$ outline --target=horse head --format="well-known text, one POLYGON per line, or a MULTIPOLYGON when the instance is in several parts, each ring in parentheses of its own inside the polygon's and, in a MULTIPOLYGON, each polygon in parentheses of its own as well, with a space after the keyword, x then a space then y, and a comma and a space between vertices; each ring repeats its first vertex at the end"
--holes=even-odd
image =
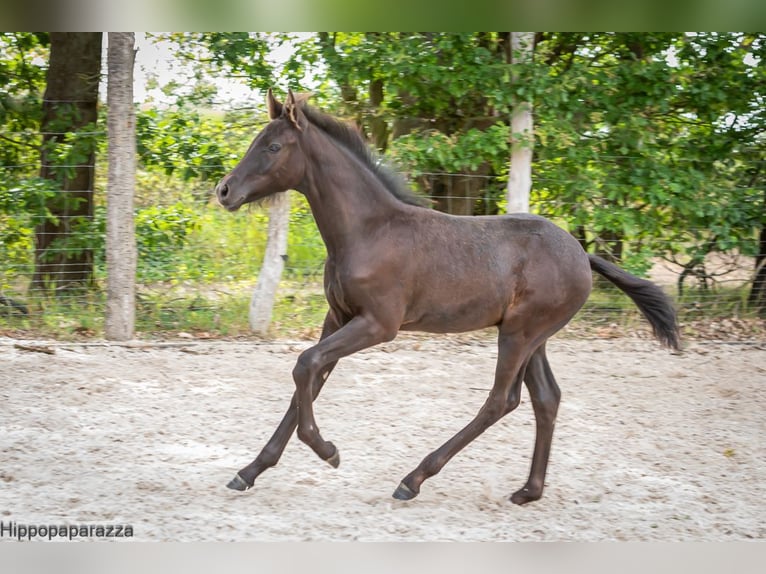
POLYGON ((235 211, 245 204, 263 199, 274 194, 297 187, 303 179, 306 167, 306 161, 300 145, 301 136, 309 123, 301 110, 310 94, 296 95, 290 90, 284 103, 278 101, 270 88, 267 95, 267 105, 270 121, 254 139, 246 153, 234 169, 221 179, 215 189, 216 196, 220 204, 229 211, 235 211))

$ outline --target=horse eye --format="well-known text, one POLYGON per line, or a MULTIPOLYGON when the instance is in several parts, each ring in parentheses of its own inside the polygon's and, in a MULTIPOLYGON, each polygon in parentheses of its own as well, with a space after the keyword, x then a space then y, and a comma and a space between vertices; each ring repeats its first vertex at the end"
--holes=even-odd
POLYGON ((273 152, 278 152, 281 148, 282 146, 278 143, 272 143, 267 147, 268 151, 273 152))

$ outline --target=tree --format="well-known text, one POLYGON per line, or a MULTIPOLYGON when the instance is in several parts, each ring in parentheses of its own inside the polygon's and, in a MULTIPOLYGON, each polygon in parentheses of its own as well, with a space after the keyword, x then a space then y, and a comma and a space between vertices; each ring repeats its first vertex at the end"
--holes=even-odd
POLYGON ((751 289, 748 298, 748 303, 751 308, 756 309, 761 316, 766 316, 766 224, 763 224, 760 231, 759 238, 759 250, 755 258, 755 266, 751 289))
POLYGON ((496 202, 504 197, 502 188, 487 190, 486 185, 491 176, 506 173, 508 168, 509 72, 507 64, 509 34, 487 33, 323 33, 298 38, 289 34, 229 33, 169 35, 180 45, 183 58, 216 73, 237 77, 261 92, 279 80, 296 91, 304 91, 307 82, 321 87, 314 99, 315 103, 357 123, 375 148, 390 155, 416 181, 423 192, 435 197, 435 206, 448 212, 470 214, 478 210, 479 200, 491 194, 493 205, 481 207, 480 212, 497 212, 496 202), (294 50, 286 60, 276 63, 269 56, 269 51, 289 44, 294 50))
MULTIPOLYGON (((506 55, 507 35, 492 33, 338 33, 319 33, 313 52, 304 48, 295 55, 305 61, 319 60, 325 65, 326 77, 336 89, 341 103, 336 111, 356 121, 377 149, 388 152, 420 187, 421 191, 435 199, 435 208, 457 214, 472 214, 477 211, 478 200, 487 195, 486 184, 490 176, 507 171, 509 97, 506 55)), ((493 212, 494 208, 485 208, 480 212, 493 212)))
POLYGON ((760 159, 765 128, 763 109, 765 79, 762 65, 764 36, 760 34, 599 33, 595 34, 544 34, 536 47, 536 115, 535 200, 542 214, 564 219, 587 248, 606 252, 638 273, 647 270, 653 257, 661 255, 678 266, 682 278, 691 274, 705 278, 704 257, 714 251, 755 255, 755 236, 763 211, 762 195, 751 171, 760 159))
POLYGON ((287 246, 290 209, 290 201, 289 192, 276 194, 269 201, 270 205, 267 243, 262 264, 255 287, 252 294, 249 309, 249 324, 252 331, 257 334, 264 335, 268 332, 271 319, 278 286, 280 282, 287 257, 287 246))
MULTIPOLYGON (((526 99, 516 96, 511 113, 511 134, 512 144, 508 183, 508 213, 529 212, 529 200, 532 183, 532 160, 533 130, 532 107, 530 102, 526 99)), ((531 60, 534 48, 534 33, 511 32, 511 55, 510 62, 522 66, 528 65, 531 60)), ((512 79, 511 89, 519 90, 519 75, 517 72, 512 79)))
POLYGON ((41 180, 31 167, 39 162, 39 126, 41 114, 41 99, 45 86, 45 69, 41 63, 47 61, 49 37, 44 33, 0 33, 0 84, 3 88, 0 92, 0 196, 0 291, 16 292, 20 295, 26 288, 26 281, 18 280, 31 274, 29 254, 32 248, 32 229, 37 221, 46 215, 44 207, 49 191, 49 182, 41 180))
MULTIPOLYGON (((231 74, 241 74, 251 87, 264 91, 272 86, 272 67, 266 60, 265 56, 272 44, 265 38, 258 34, 236 33, 214 33, 208 34, 192 35, 192 49, 186 48, 181 54, 200 53, 209 54, 210 64, 231 74)), ((260 335, 265 335, 270 325, 277 291, 282 275, 286 258, 290 211, 289 193, 280 193, 269 200, 270 204, 267 243, 256 285, 252 293, 249 309, 249 324, 252 331, 260 335)))
MULTIPOLYGON (((533 203, 537 211, 565 223, 586 248, 621 261, 635 272, 645 272, 659 254, 678 265, 682 273, 706 276, 702 267, 706 252, 735 250, 755 256, 762 200, 757 181, 743 171, 753 164, 763 137, 763 61, 763 34, 595 33, 536 33, 533 62, 509 65, 510 33, 342 33, 324 32, 296 44, 293 56, 283 65, 295 90, 302 70, 312 69, 326 106, 358 123, 375 147, 397 161, 422 190, 435 198, 435 207, 456 213, 477 212, 477 197, 487 194, 485 175, 505 175, 508 171, 508 119, 515 100, 530 102, 536 109, 533 203)), ((215 41, 227 51, 246 42, 220 34, 215 41)), ((255 47, 270 43, 267 36, 260 35, 255 47)))
POLYGON ((108 37, 108 86, 107 90, 109 147, 108 151, 109 179, 107 194, 107 226, 106 249, 107 273, 107 294, 105 328, 106 338, 114 340, 128 340, 133 337, 135 325, 135 308, 136 246, 133 202, 136 172, 136 126, 133 96, 134 33, 109 32, 108 37))
POLYGON ((46 205, 47 215, 35 228, 35 269, 31 286, 44 290, 52 286, 58 290, 87 285, 92 278, 93 264, 92 250, 85 244, 68 242, 93 214, 93 190, 95 155, 97 140, 96 126, 101 60, 102 33, 66 33, 50 33, 50 54, 40 131, 42 136, 40 177, 55 182, 58 191, 49 198, 46 205))

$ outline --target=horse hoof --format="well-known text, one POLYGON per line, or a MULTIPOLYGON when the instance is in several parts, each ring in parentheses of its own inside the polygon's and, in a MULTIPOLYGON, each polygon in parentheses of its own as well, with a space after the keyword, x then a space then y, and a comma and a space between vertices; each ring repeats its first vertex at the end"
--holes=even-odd
POLYGON ((240 491, 245 491, 249 489, 252 485, 248 485, 242 477, 238 474, 234 475, 236 476, 226 485, 230 489, 240 491))
POLYGON ((414 492, 408 486, 402 482, 398 487, 393 494, 393 498, 400 500, 410 500, 416 497, 418 493, 414 492))
POLYGON ((340 461, 339 451, 336 447, 334 454, 327 459, 326 458, 326 462, 332 466, 334 468, 338 468, 340 461))
POLYGON ((537 500, 541 498, 543 492, 532 492, 529 488, 525 487, 516 492, 510 497, 510 501, 515 504, 519 505, 523 505, 537 500))

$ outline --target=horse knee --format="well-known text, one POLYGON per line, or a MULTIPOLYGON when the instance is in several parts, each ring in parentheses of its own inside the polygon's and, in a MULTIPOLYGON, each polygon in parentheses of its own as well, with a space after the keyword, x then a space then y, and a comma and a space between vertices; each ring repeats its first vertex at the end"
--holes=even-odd
POLYGON ((310 381, 313 375, 321 369, 321 364, 318 355, 310 350, 302 352, 298 358, 292 373, 293 378, 296 384, 301 384, 310 381))
POLYGON ((385 325, 382 323, 377 321, 373 321, 369 323, 368 332, 368 336, 371 341, 380 342, 389 342, 396 338, 398 331, 398 325, 385 325))

